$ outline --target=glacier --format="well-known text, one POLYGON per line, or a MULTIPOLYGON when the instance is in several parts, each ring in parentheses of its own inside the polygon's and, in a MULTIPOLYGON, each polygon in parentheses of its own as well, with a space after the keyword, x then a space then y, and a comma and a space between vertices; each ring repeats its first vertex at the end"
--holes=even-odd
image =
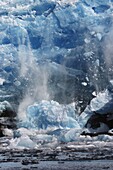
MULTIPOLYGON (((49 86, 47 90, 50 95, 50 99, 63 103, 70 103, 72 99, 83 101, 83 109, 92 97, 91 93, 94 89, 97 91, 103 90, 105 88, 107 81, 103 69, 105 70, 105 66, 102 55, 104 55, 102 49, 105 44, 104 39, 109 36, 110 28, 112 25, 112 17, 110 14, 112 10, 112 2, 105 2, 104 7, 102 7, 103 3, 98 2, 76 1, 56 1, 18 1, 15 5, 15 1, 5 1, 1 3, 1 51, 1 77, 4 81, 3 91, 6 90, 9 95, 13 93, 12 101, 15 97, 18 102, 25 96, 26 86, 31 83, 30 80, 30 76, 37 76, 31 70, 30 66, 34 67, 45 64, 47 68, 43 67, 42 71, 47 73, 47 81, 44 76, 43 78, 45 82, 49 86), (104 12, 96 13, 92 6, 96 7, 105 8, 104 12), (86 87, 81 83, 86 82, 88 87, 86 87), (85 93, 89 95, 86 101, 85 93), (71 82, 71 89, 69 88, 71 82), (80 92, 82 88, 83 93, 80 92), (64 78, 65 76, 65 80, 61 80, 64 78), (30 71, 30 75, 28 75, 30 71)), ((46 95, 41 99, 48 99, 46 95)), ((40 75, 39 70, 35 71, 40 75)))
MULTIPOLYGON (((41 0, 16 0, 1 0, 0 4, 0 74, 0 124, 7 125, 7 121, 10 122, 13 118, 16 119, 16 123, 17 129, 13 131, 15 139, 17 137, 24 140, 24 135, 18 129, 22 128, 39 131, 36 133, 43 133, 39 137, 42 141, 42 135, 48 142, 51 136, 55 136, 51 140, 54 144, 56 140, 67 142, 77 140, 82 132, 86 133, 100 133, 107 132, 113 128, 112 124, 113 120, 113 111, 112 107, 113 101, 112 87, 113 75, 113 54, 112 50, 113 42, 113 18, 112 14, 113 10, 113 0, 69 0, 47 0, 49 1, 41 0), (3 123, 3 117, 10 117, 10 121, 5 118, 5 123, 3 123), (45 134, 48 136, 43 136, 45 134)), ((28 137, 31 135, 26 134, 28 141, 32 143, 28 137)), ((4 131, 5 134, 9 131, 4 131)))

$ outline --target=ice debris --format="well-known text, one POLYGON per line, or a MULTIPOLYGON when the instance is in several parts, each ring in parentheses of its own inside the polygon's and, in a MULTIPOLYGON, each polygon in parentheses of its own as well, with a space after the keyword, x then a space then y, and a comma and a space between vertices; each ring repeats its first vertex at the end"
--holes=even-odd
POLYGON ((9 144, 8 148, 13 148, 22 149, 27 148, 32 149, 30 148, 34 148, 38 145, 32 140, 31 140, 29 136, 25 135, 23 136, 22 136, 19 138, 12 138, 10 141, 10 146, 9 144))
POLYGON ((72 105, 61 105, 57 102, 53 101, 45 101, 43 100, 42 102, 33 104, 34 105, 28 106, 27 111, 27 116, 28 120, 32 127, 39 129, 45 129, 53 127, 51 128, 61 128, 59 129, 68 128, 80 128, 80 127, 76 119, 76 115, 74 106, 72 105))

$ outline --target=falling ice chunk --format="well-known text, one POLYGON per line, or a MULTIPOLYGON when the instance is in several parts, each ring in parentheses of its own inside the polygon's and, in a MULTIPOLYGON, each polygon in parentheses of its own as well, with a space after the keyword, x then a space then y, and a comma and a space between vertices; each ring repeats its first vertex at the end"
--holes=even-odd
POLYGON ((0 85, 4 85, 3 84, 5 81, 5 79, 1 78, 0 79, 0 85))
POLYGON ((97 33, 96 36, 97 37, 99 41, 103 38, 102 37, 101 33, 97 33))
POLYGON ((95 91, 91 94, 96 97, 97 95, 95 91))
POLYGON ((21 84, 21 82, 19 81, 15 81, 14 84, 16 86, 20 86, 21 84))
POLYGON ((94 55, 94 52, 92 51, 88 51, 90 52, 85 52, 84 55, 86 57, 90 57, 94 55))
POLYGON ((112 86, 113 84, 113 80, 111 80, 109 81, 112 86))
POLYGON ((95 65, 99 67, 100 63, 98 58, 95 62, 95 65))
POLYGON ((84 41, 86 44, 90 43, 90 39, 85 38, 84 41))
POLYGON ((83 86, 87 86, 87 82, 83 82, 81 83, 83 86))

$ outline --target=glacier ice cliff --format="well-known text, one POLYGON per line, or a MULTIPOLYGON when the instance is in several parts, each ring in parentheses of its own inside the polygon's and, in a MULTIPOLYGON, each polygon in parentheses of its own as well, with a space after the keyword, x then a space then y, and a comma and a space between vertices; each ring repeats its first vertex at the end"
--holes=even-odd
MULTIPOLYGON (((6 90, 11 100, 11 96, 13 93, 12 100, 16 97, 16 100, 22 99, 27 88, 32 83, 30 79, 35 76, 33 72, 30 71, 35 64, 35 68, 40 65, 47 64, 47 68, 42 68, 42 72, 47 72, 48 76, 46 81, 44 76, 43 78, 46 82, 41 83, 48 85, 49 98, 64 103, 69 103, 72 99, 74 100, 83 101, 85 106, 92 99, 92 92, 94 89, 98 92, 106 87, 107 82, 112 76, 112 66, 107 66, 110 64, 112 52, 108 53, 111 43, 106 42, 112 40, 112 1, 103 1, 105 2, 97 1, 84 1, 86 0, 78 1, 56 1, 41 1, 37 0, 35 1, 31 0, 26 2, 24 1, 10 1, 1 1, 1 9, 0 15, 1 19, 0 26, 0 33, 1 37, 0 48, 1 77, 4 81, 0 89, 6 90), (107 55, 110 61, 106 62, 107 55), (82 82, 87 82, 85 87, 82 82), (107 75, 107 74, 109 74, 109 79, 107 75)), ((31 86, 32 90, 36 87, 31 86)), ((40 76, 39 81, 42 81, 40 76)), ((4 94, 1 98, 5 97, 4 94)), ((36 72, 40 74, 38 70, 36 72)), ((45 95, 44 98, 48 98, 45 95)), ((39 82, 38 86, 40 86, 39 82)))
MULTIPOLYGON (((60 112, 63 117, 64 110, 67 109, 66 116, 66 125, 65 127, 62 121, 60 123, 54 120, 55 124, 67 128, 69 123, 69 128, 74 128, 79 123, 83 128, 87 123, 88 119, 92 119, 91 117, 94 113, 99 114, 99 119, 107 119, 102 122, 102 128, 108 119, 100 117, 100 115, 106 115, 109 111, 109 117, 112 117, 112 104, 110 96, 107 99, 107 94, 110 89, 108 89, 108 84, 113 78, 113 54, 112 50, 113 42, 113 23, 112 25, 113 18, 112 14, 113 10, 113 0, 72 0, 68 1, 64 0, 27 0, 29 1, 21 0, 1 0, 0 3, 0 69, 0 101, 2 102, 7 101, 13 106, 12 113, 18 112, 18 116, 20 120, 24 118, 26 122, 26 116, 29 116, 30 124, 33 120, 32 114, 33 114, 37 123, 36 126, 40 125, 44 127, 50 125, 52 120, 52 114, 55 120, 60 112), (81 114, 79 118, 74 117, 68 109, 68 103, 75 103, 75 107, 72 112, 75 113, 81 114), (47 104, 47 110, 49 106, 50 115, 40 107, 41 103, 44 99, 47 104), (52 110, 59 102, 59 107, 55 110, 56 114, 52 110), (45 122, 41 124, 39 123, 44 116, 45 122), (51 101, 57 101, 52 106, 51 101), (92 99, 95 93, 97 98, 92 99), (36 109, 34 103, 38 103, 36 109), (51 122, 47 120, 51 118, 51 122)), ((106 129, 112 128, 108 123, 106 129)), ((3 104, 0 109, 5 106, 3 104)))

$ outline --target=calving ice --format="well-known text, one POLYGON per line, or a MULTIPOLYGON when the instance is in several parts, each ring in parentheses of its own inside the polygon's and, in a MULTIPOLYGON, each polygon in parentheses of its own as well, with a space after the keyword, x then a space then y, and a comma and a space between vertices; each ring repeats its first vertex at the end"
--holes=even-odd
POLYGON ((44 141, 50 141, 56 145, 60 141, 68 142, 78 140, 82 133, 90 134, 99 133, 108 133, 112 129, 113 115, 112 105, 113 101, 112 89, 113 71, 113 54, 112 50, 113 42, 113 15, 112 17, 113 4, 112 0, 107 1, 107 0, 100 1, 94 0, 74 0, 70 1, 62 0, 27 0, 29 1, 21 0, 5 0, 0 2, 0 57, 0 98, 1 136, 8 134, 8 129, 12 130, 12 135, 14 138, 18 137, 18 140, 13 139, 12 143, 20 144, 19 139, 24 140, 25 134, 27 135, 26 139, 30 142, 34 141, 33 135, 28 134, 28 129, 33 131, 38 140, 44 143, 44 141), (21 127, 23 129, 24 135, 23 135, 21 127))

